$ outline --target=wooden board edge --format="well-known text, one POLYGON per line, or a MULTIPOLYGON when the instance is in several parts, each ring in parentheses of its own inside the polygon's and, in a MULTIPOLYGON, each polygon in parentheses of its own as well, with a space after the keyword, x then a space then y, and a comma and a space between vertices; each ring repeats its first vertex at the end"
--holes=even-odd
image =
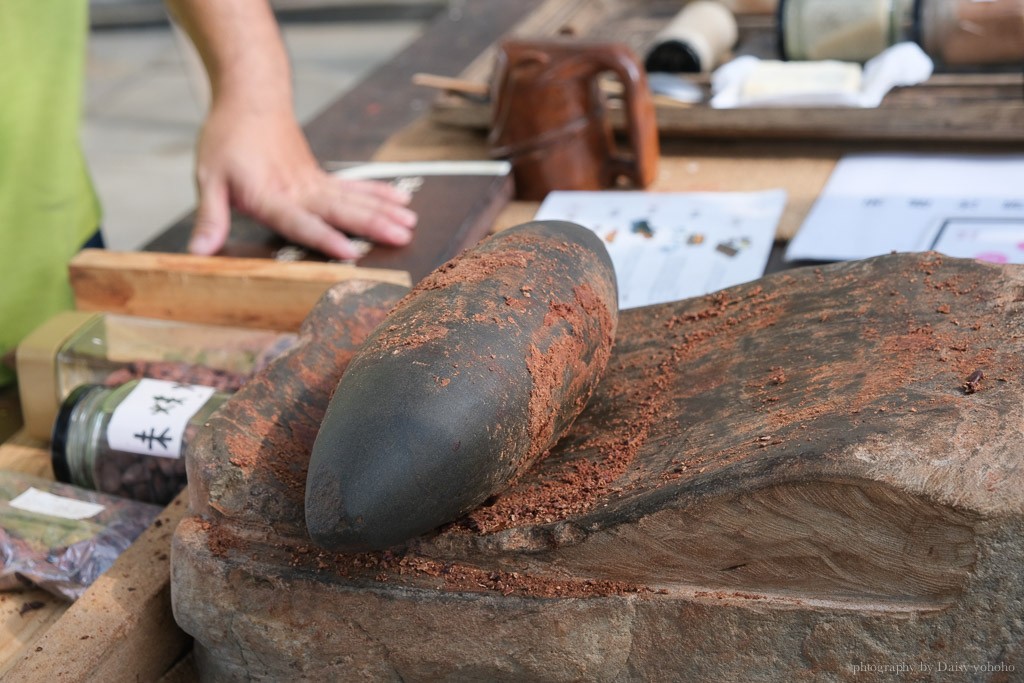
MULTIPOLYGON (((732 139, 855 141, 886 141, 1004 143, 1024 141, 1024 102, 1008 106, 989 104, 969 104, 956 110, 933 109, 918 117, 900 117, 908 109, 887 107, 864 109, 805 108, 798 111, 786 108, 715 109, 685 105, 656 106, 656 119, 660 135, 683 138, 732 139)), ((491 116, 490 104, 472 102, 450 95, 441 95, 430 112, 431 120, 436 124, 484 131, 489 129, 491 116)), ((624 130, 624 117, 613 101, 609 105, 611 122, 618 131, 624 130)))
POLYGON ((49 479, 54 478, 49 448, 47 443, 29 436, 25 430, 21 429, 9 439, 0 445, 0 470, 13 471, 49 479))
POLYGON ((99 311, 188 322, 291 331, 297 330, 308 312, 331 285, 347 280, 368 280, 411 286, 411 277, 404 271, 315 262, 279 262, 267 259, 216 257, 147 252, 111 252, 103 250, 83 250, 69 264, 69 276, 78 310, 99 311))
POLYGON ((148 252, 120 252, 101 249, 84 249, 73 257, 69 265, 70 271, 105 270, 150 272, 163 271, 194 277, 225 278, 244 278, 258 281, 265 280, 273 282, 326 282, 333 283, 353 279, 371 280, 406 285, 410 284, 408 272, 382 268, 368 268, 351 264, 310 261, 277 261, 272 259, 211 256, 200 256, 191 254, 148 252))

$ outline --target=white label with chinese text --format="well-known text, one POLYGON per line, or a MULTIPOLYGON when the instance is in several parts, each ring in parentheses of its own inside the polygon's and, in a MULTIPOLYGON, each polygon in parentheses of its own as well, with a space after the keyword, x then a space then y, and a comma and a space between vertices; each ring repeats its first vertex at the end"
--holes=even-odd
POLYGON ((66 519, 75 520, 89 519, 105 509, 103 505, 95 503, 68 498, 30 487, 9 502, 9 506, 28 512, 66 519))
POLYGON ((152 379, 141 379, 136 387, 129 393, 112 414, 107 431, 108 445, 112 450, 179 459, 182 451, 182 437, 190 420, 214 393, 214 388, 152 379))

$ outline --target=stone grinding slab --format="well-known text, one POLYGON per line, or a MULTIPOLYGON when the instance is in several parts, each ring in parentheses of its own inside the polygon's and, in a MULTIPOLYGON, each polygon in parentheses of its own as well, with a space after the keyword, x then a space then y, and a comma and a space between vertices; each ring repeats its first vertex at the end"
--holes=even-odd
POLYGON ((1024 596, 1024 472, 1021 465, 1024 274, 1019 268, 927 255, 897 255, 777 274, 701 298, 621 312, 613 356, 588 406, 559 443, 506 491, 442 530, 388 551, 348 555, 320 551, 307 540, 302 515, 306 465, 329 395, 361 341, 403 292, 385 285, 331 290, 306 321, 303 343, 247 385, 214 417, 189 457, 192 514, 174 534, 171 593, 176 620, 196 639, 197 662, 205 680, 599 680, 858 679, 858 665, 902 663, 933 669, 956 662, 989 668, 990 680, 1014 680, 1024 669, 1024 630, 1019 607, 1024 596))

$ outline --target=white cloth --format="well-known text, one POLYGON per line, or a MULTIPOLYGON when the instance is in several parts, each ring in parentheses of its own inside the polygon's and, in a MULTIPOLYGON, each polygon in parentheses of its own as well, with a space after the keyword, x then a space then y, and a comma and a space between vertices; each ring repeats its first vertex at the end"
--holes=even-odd
POLYGON ((830 61, 808 62, 786 62, 761 60, 751 56, 738 57, 719 68, 712 75, 712 98, 710 103, 713 108, 763 107, 846 107, 875 108, 893 87, 917 85, 928 79, 933 72, 933 62, 916 43, 904 42, 892 46, 867 62, 862 68, 854 63, 830 61))

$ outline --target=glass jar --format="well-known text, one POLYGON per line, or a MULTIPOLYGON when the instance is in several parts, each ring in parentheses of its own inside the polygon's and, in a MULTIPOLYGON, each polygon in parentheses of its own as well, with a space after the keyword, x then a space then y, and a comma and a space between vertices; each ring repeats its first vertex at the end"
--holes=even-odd
POLYGON ((112 388, 92 383, 74 388, 62 404, 53 430, 51 449, 54 472, 58 480, 94 490, 142 501, 166 505, 186 486, 185 450, 197 431, 230 395, 210 387, 142 378, 112 388))
POLYGON ((738 38, 738 28, 736 18, 726 6, 715 0, 692 0, 654 37, 653 44, 646 57, 644 65, 649 72, 700 72, 709 73, 722 63, 724 56, 733 48, 738 38))
POLYGON ((784 60, 820 60, 831 59, 863 63, 896 43, 915 39, 914 0, 781 0, 779 4, 778 23, 780 53, 784 60))
POLYGON ((298 336, 276 331, 190 323, 95 312, 65 311, 54 316, 27 336, 17 347, 17 371, 26 433, 43 441, 50 437, 60 404, 75 387, 85 384, 116 385, 142 376, 217 387, 227 392, 236 390, 244 381, 293 344, 298 336))
POLYGON ((1018 63, 1024 59, 1024 0, 988 0, 981 2, 974 0, 919 0, 921 44, 927 54, 945 66, 975 66, 1018 63))

